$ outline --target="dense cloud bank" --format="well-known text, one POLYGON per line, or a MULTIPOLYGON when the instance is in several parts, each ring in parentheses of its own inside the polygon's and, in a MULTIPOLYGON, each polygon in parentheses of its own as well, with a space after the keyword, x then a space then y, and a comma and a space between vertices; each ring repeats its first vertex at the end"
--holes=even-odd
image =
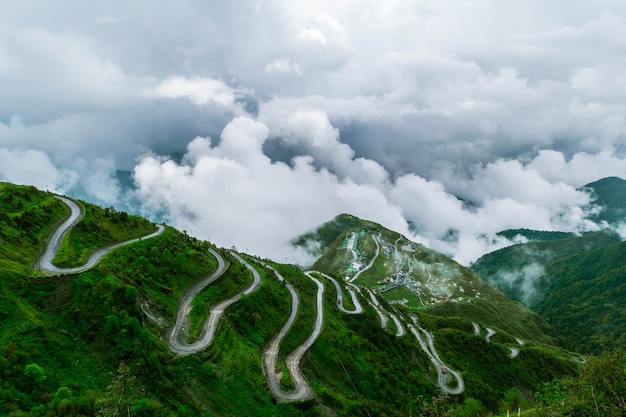
POLYGON ((282 247, 287 240, 345 211, 374 220, 468 263, 484 252, 508 244, 494 235, 502 229, 523 227, 550 230, 588 231, 599 227, 585 219, 590 198, 576 188, 610 174, 626 178, 626 55, 626 7, 622 1, 526 2, 485 0, 396 2, 387 0, 334 2, 242 1, 216 5, 198 1, 135 3, 112 1, 96 6, 71 0, 48 4, 7 3, 2 6, 0 34, 0 178, 81 195, 100 204, 122 205, 127 197, 119 190, 115 169, 133 170, 141 208, 147 213, 163 212, 174 225, 224 246, 234 245, 268 257, 302 259, 282 247))

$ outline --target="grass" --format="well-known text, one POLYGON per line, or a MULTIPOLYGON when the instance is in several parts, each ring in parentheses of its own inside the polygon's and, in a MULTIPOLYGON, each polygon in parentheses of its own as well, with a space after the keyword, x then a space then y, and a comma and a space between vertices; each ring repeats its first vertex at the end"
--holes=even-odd
POLYGON ((251 273, 236 259, 229 254, 223 256, 229 261, 229 267, 222 276, 204 289, 194 298, 191 304, 192 308, 189 315, 189 341, 194 341, 198 336, 203 324, 208 317, 211 306, 230 298, 250 286, 253 280, 251 273))
POLYGON ((123 212, 118 212, 111 208, 104 209, 88 204, 80 203, 84 209, 84 216, 81 221, 66 234, 53 261, 59 267, 74 267, 82 265, 88 258, 91 253, 98 248, 112 245, 118 243, 150 234, 156 230, 155 225, 141 217, 129 215, 123 212))
POLYGON ((69 210, 57 199, 50 193, 39 191, 33 187, 13 185, 5 183, 0 183, 0 269, 2 273, 0 279, 14 280, 18 277, 28 275, 38 254, 42 251, 47 238, 62 219, 69 214, 69 210))
MULTIPOLYGON (((275 265, 276 268, 285 279, 292 284, 299 296, 299 308, 294 324, 283 340, 281 346, 279 357, 283 359, 294 350, 309 337, 314 328, 317 311, 316 305, 317 293, 317 286, 311 279, 307 277, 298 269, 290 265, 275 265)), ((286 313, 284 320, 289 316, 286 313)))
MULTIPOLYGON (((18 217, 32 208, 38 228, 1 228, 2 239, 19 238, 26 249, 11 260, 0 254, 1 265, 15 264, 15 270, 0 279, 0 415, 18 416, 56 413, 60 403, 56 393, 70 391, 65 416, 94 415, 97 410, 96 400, 107 395, 121 361, 128 365, 134 378, 125 391, 132 402, 131 415, 139 406, 152 407, 142 415, 167 416, 289 416, 308 417, 332 414, 350 416, 402 416, 420 413, 420 394, 429 397, 436 394, 435 373, 427 357, 410 334, 400 339, 381 329, 377 314, 370 305, 362 315, 345 315, 336 308, 334 288, 326 281, 323 331, 301 363, 304 374, 315 390, 315 400, 297 404, 278 404, 267 389, 261 366, 262 349, 283 325, 290 312, 290 296, 283 284, 264 269, 261 287, 229 308, 216 333, 214 343, 199 354, 181 357, 172 354, 162 336, 168 330, 155 327, 143 314, 136 301, 145 300, 156 313, 171 320, 175 316, 181 296, 194 282, 217 268, 217 262, 207 251, 210 245, 170 228, 156 238, 137 242, 109 254, 95 269, 74 276, 27 278, 28 266, 42 246, 40 241, 67 212, 53 196, 18 187, 14 202, 21 201, 22 209, 9 212, 18 217), (26 366, 37 364, 45 374, 43 382, 34 382, 25 372, 26 366)), ((485 355, 483 339, 472 336, 471 321, 462 311, 441 311, 436 314, 420 313, 421 322, 435 333, 437 348, 444 359, 463 371, 473 396, 485 404, 496 404, 507 388, 510 372, 519 372, 525 388, 531 390, 540 379, 566 371, 571 361, 558 362, 563 355, 544 345, 530 342, 520 348, 525 361, 518 365, 508 359, 506 347, 515 331, 501 332, 490 347, 496 356, 485 355), (496 365, 507 367, 502 375, 496 365), (493 379, 504 386, 490 385, 493 379)), ((309 336, 314 323, 317 286, 294 265, 274 265, 298 290, 302 305, 296 322, 280 350, 284 357, 309 336)), ((230 276, 212 288, 217 301, 250 284, 250 272, 231 258, 230 276)), ((487 318, 502 311, 497 297, 492 311, 481 305, 472 313, 487 318)), ((91 232, 76 230, 76 238, 88 240, 91 232)), ((0 191, 0 205, 6 193, 6 187, 0 191)))

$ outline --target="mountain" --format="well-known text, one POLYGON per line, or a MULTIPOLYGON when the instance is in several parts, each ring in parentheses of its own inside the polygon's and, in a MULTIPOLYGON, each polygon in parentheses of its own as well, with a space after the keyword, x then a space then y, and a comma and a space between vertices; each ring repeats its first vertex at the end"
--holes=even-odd
POLYGON ((482 256, 470 267, 473 271, 514 299, 527 305, 548 320, 565 340, 565 345, 587 353, 597 353, 608 347, 623 345, 624 341, 621 323, 626 322, 626 312, 619 306, 619 296, 623 291, 626 264, 622 239, 615 231, 626 221, 626 181, 612 176, 589 184, 583 188, 589 191, 593 197, 592 205, 602 210, 591 210, 594 220, 608 226, 605 230, 576 236, 568 235, 548 234, 524 232, 526 237, 533 236, 538 240, 505 248, 482 256))
POLYGON ((599 223, 604 221, 613 226, 626 221, 626 180, 616 177, 607 177, 586 185, 583 189, 587 190, 592 195, 593 199, 592 205, 602 208, 599 212, 592 214, 591 219, 599 223))
POLYGON ((294 243, 307 247, 321 247, 326 248, 310 268, 321 271, 377 291, 390 303, 412 311, 423 311, 441 316, 463 316, 468 324, 472 321, 491 325, 526 339, 552 343, 554 334, 551 328, 537 315, 520 304, 513 301, 466 268, 442 254, 410 241, 396 232, 392 232, 373 222, 365 221, 344 213, 313 232, 301 237, 294 243), (348 247, 350 236, 356 236, 357 250, 351 251, 348 247), (363 267, 373 260, 367 269, 363 267))
POLYGON ((376 224, 344 215, 296 241, 317 247, 321 256, 310 271, 304 272, 297 266, 276 263, 217 247, 166 226, 155 225, 139 217, 21 186, 0 182, 0 414, 13 416, 92 415, 175 416, 404 416, 426 410, 430 398, 443 391, 452 394, 459 410, 497 411, 512 389, 529 397, 539 383, 576 373, 579 356, 555 346, 558 336, 539 316, 490 287, 473 273, 449 259, 376 224))

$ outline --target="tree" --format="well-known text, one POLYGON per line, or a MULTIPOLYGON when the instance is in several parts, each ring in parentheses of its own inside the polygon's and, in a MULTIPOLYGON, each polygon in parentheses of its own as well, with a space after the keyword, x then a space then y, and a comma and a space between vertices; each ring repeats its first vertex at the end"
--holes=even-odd
POLYGON ((450 408, 450 400, 447 394, 444 393, 434 397, 430 401, 423 398, 422 405, 420 412, 420 417, 447 417, 452 415, 452 411, 450 408))
POLYGON ((107 388, 104 396, 97 402, 98 410, 95 416, 102 417, 119 417, 127 413, 133 403, 134 391, 135 377, 131 375, 129 367, 123 362, 119 366, 118 370, 111 383, 107 388))
POLYGON ((565 380, 565 389, 567 398, 566 405, 579 415, 602 416, 621 416, 626 414, 626 354, 621 348, 616 350, 604 352, 598 356, 588 358, 587 362, 581 369, 578 377, 565 380))
POLYGON ((505 412, 508 410, 510 411, 514 411, 521 407, 523 400, 523 396, 521 391, 516 387, 514 387, 505 392, 501 407, 502 411, 505 412))
POLYGON ((25 367, 23 372, 25 376, 31 378, 35 383, 40 384, 44 382, 46 378, 45 372, 42 367, 35 363, 31 363, 25 367))

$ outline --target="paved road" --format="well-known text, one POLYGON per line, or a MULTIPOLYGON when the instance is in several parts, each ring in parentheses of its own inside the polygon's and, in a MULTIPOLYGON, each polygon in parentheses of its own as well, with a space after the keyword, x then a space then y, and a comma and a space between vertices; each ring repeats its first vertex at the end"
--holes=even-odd
POLYGON ((345 308, 344 303, 344 297, 342 289, 339 283, 332 277, 328 275, 318 271, 308 271, 308 273, 315 273, 320 275, 332 282, 336 289, 337 295, 337 305, 338 309, 344 313, 349 314, 360 314, 364 311, 362 306, 359 302, 357 298, 356 294, 352 288, 346 288, 351 297, 352 302, 354 306, 354 310, 349 310, 345 308))
POLYGON ((71 268, 61 268, 57 267, 53 264, 53 260, 59 248, 64 237, 71 228, 81 220, 84 215, 83 209, 72 200, 64 197, 58 196, 57 198, 64 202, 70 209, 70 216, 53 234, 49 241, 44 253, 38 261, 38 265, 40 272, 51 274, 69 274, 83 272, 92 268, 98 264, 103 257, 114 249, 136 242, 140 240, 154 237, 162 233, 164 230, 164 225, 158 225, 157 230, 153 233, 139 238, 133 239, 98 249, 91 256, 82 266, 71 268))
POLYGON ((408 325, 409 329, 415 336, 423 350, 427 355, 437 370, 438 376, 438 385, 441 390, 451 395, 460 395, 464 390, 464 381, 459 373, 449 368, 440 358, 434 346, 434 339, 431 333, 427 331, 417 324, 417 320, 416 317, 412 317, 413 321, 413 325, 408 325), (456 381, 456 387, 449 387, 448 381, 451 375, 456 381), (420 332, 426 336, 426 341, 422 338, 420 332), (415 328, 419 328, 419 331, 415 328))
POLYGON ((376 250, 374 255, 368 264, 363 268, 358 271, 349 281, 350 282, 354 282, 360 275, 362 273, 371 268, 378 256, 379 256, 380 248, 378 240, 374 235, 373 238, 376 244, 376 250))
POLYGON ((170 334, 169 345, 172 351, 181 355, 189 355, 200 351, 206 348, 211 342, 220 319, 223 315, 226 308, 238 301, 241 297, 249 294, 259 287, 261 281, 260 276, 254 267, 241 258, 238 254, 232 251, 230 253, 240 262, 250 270, 253 275, 253 282, 248 288, 228 299, 221 302, 210 309, 209 317, 204 326, 202 337, 195 342, 188 344, 181 341, 179 335, 181 331, 183 322, 185 318, 189 313, 189 306, 193 298, 191 295, 192 291, 197 288, 203 283, 205 284, 192 295, 194 296, 203 288, 223 273, 224 262, 217 252, 210 251, 218 260, 219 265, 217 271, 209 277, 192 288, 183 299, 186 303, 181 305, 177 314, 177 321, 170 334))
POLYGON ((401 323, 397 316, 391 313, 389 313, 390 316, 392 320, 396 326, 396 337, 400 337, 404 336, 405 332, 404 326, 401 323))
POLYGON ((191 303, 197 294, 223 274, 227 266, 222 256, 215 250, 209 248, 209 252, 218 260, 218 268, 211 274, 197 283, 188 290, 183 297, 179 306, 176 318, 176 322, 170 334, 169 341, 170 349, 181 354, 188 354, 196 352, 190 345, 180 342, 180 334, 182 330, 184 322, 188 315, 191 309, 191 303))
POLYGON ((322 282, 316 278, 309 272, 304 272, 308 277, 315 282, 318 288, 316 302, 317 312, 316 319, 313 331, 304 343, 299 346, 291 353, 287 357, 285 361, 288 369, 292 376, 292 379, 296 387, 296 392, 287 395, 290 397, 285 401, 302 401, 313 397, 313 391, 303 375, 299 365, 301 360, 304 355, 313 344, 321 332, 323 321, 323 300, 324 286, 322 282))
POLYGON ((314 395, 310 386, 303 376, 299 368, 295 374, 289 369, 292 380, 296 389, 292 391, 285 391, 280 388, 280 380, 276 364, 281 342, 294 324, 299 306, 299 300, 298 295, 293 286, 286 281, 272 266, 262 264, 274 272, 280 281, 284 282, 291 296, 292 304, 290 316, 277 335, 269 342, 264 351, 262 360, 263 370, 271 392, 280 401, 287 402, 298 401, 310 398, 314 395))

